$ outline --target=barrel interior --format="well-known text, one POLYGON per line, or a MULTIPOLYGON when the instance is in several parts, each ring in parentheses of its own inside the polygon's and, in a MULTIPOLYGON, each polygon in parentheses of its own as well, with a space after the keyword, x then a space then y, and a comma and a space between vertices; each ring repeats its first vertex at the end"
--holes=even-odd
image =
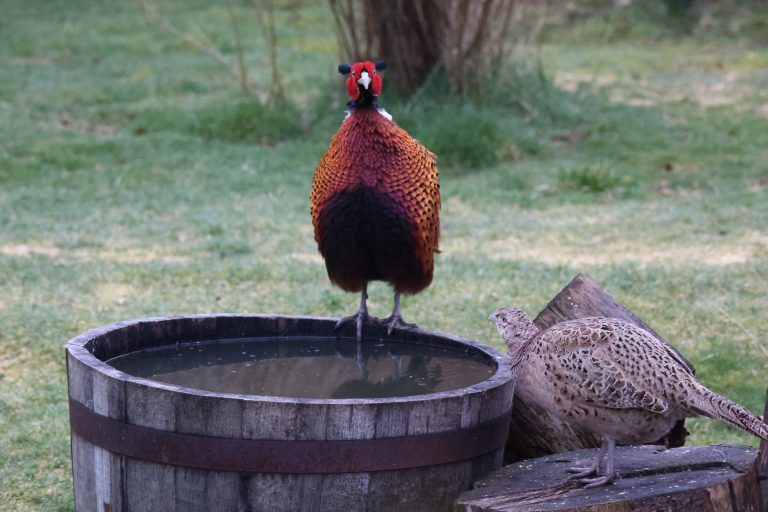
POLYGON ((390 338, 374 331, 361 342, 317 326, 316 322, 302 325, 301 319, 288 328, 283 323, 267 318, 252 318, 243 323, 241 318, 236 328, 219 319, 212 328, 205 322, 193 322, 193 329, 183 328, 170 320, 163 329, 131 325, 92 339, 83 347, 100 360, 130 375, 184 387, 221 393, 318 399, 378 398, 410 396, 453 390, 477 384, 491 377, 498 368, 497 360, 479 347, 423 332, 390 338))
POLYGON ((356 399, 412 396, 459 389, 480 383, 495 373, 497 365, 488 355, 472 347, 452 347, 430 343, 413 343, 381 339, 360 341, 334 338, 282 337, 261 337, 188 342, 133 352, 107 360, 108 364, 130 375, 190 388, 242 395, 252 395, 317 399, 356 399))

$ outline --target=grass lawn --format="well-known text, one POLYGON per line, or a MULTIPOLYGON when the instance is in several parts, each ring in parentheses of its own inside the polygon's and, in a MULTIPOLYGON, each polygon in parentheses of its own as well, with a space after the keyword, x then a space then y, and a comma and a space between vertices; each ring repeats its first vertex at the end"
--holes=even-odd
MULTIPOLYGON (((343 117, 344 87, 337 75, 333 23, 325 5, 277 11, 282 69, 291 107, 277 112, 244 101, 236 83, 216 62, 147 25, 134 2, 34 2, 2 0, 0 24, 0 503, 9 510, 72 510, 64 342, 80 332, 101 324, 142 316, 212 312, 232 312, 337 315, 352 313, 359 299, 330 286, 312 237, 308 198, 313 169, 343 117)), ((600 19, 546 31, 541 51, 544 80, 523 56, 494 96, 476 102, 434 97, 441 84, 433 84, 410 101, 388 100, 385 75, 382 102, 400 123, 440 155, 443 237, 432 287, 403 303, 406 320, 502 347, 486 317, 502 305, 517 305, 534 314, 579 271, 587 273, 675 345, 695 364, 700 381, 760 414, 768 377, 768 53, 764 37, 736 37, 714 29, 687 36, 641 21, 629 31, 624 20, 600 19)), ((203 2, 162 1, 159 9, 182 28, 194 22, 227 52, 233 52, 226 9, 203 2)), ((238 8, 251 75, 258 86, 267 87, 267 56, 253 12, 244 3, 238 8)), ((754 439, 713 420, 689 421, 690 443, 755 443, 754 439)), ((391 290, 379 283, 371 288, 371 313, 386 316, 391 308, 391 290)), ((750 20, 768 19, 760 10, 750 20)))

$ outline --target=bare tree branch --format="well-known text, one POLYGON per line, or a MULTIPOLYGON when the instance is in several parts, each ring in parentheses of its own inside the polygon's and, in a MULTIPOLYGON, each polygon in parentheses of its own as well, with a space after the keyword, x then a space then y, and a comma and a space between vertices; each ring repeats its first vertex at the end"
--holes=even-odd
POLYGON ((238 23, 231 4, 228 4, 227 7, 231 26, 234 34, 238 65, 239 77, 241 88, 246 96, 250 96, 250 91, 248 85, 247 69, 245 67, 243 51, 240 33, 238 23))
POLYGON ((242 50, 240 44, 240 36, 233 21, 233 24, 238 50, 239 67, 231 63, 215 44, 211 41, 203 31, 197 27, 198 38, 193 37, 191 34, 183 32, 170 23, 168 20, 160 16, 155 8, 148 3, 147 0, 136 0, 142 9, 146 19, 151 25, 155 26, 199 51, 209 56, 209 57, 223 66, 238 80, 246 96, 250 96, 250 90, 245 71, 245 67, 242 61, 242 50))
POLYGON ((270 61, 271 77, 270 100, 277 100, 281 105, 285 106, 286 102, 281 76, 279 70, 277 56, 277 38, 275 25, 274 8, 274 0, 251 0, 257 12, 257 17, 269 51, 270 61))

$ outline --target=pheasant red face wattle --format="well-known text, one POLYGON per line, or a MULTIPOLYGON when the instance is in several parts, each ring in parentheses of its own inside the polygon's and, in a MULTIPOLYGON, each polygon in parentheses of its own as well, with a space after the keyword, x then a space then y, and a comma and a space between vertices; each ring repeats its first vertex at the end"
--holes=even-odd
POLYGON ((382 80, 380 75, 377 71, 384 69, 387 65, 382 61, 374 64, 372 61, 364 61, 350 65, 343 65, 339 66, 339 71, 343 74, 349 73, 350 75, 346 81, 346 87, 348 95, 352 101, 357 101, 367 92, 375 99, 381 94, 382 86, 382 80))

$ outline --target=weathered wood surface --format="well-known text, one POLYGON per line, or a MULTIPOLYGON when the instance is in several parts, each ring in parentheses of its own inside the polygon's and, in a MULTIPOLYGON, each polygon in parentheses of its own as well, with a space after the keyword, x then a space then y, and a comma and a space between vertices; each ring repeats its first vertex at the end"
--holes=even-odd
MULTIPOLYGON (((762 495, 762 510, 768 512, 768 442, 761 440, 757 461, 757 477, 761 487, 762 495)), ((767 389, 763 417, 763 421, 767 423, 766 419, 768 418, 768 391, 767 389)))
MULTIPOLYGON (((419 397, 332 401, 228 395, 198 391, 127 376, 101 361, 134 350, 185 341, 266 336, 335 336, 334 320, 308 317, 272 317, 264 315, 200 315, 188 317, 145 319, 106 326, 77 337, 66 346, 70 397, 92 410, 128 424, 188 434, 244 439, 315 440, 366 439, 409 436, 469 428, 507 413, 512 404, 513 385, 508 370, 503 367, 489 380, 461 391, 451 391, 419 397)), ((76 508, 77 512, 164 511, 188 512, 217 510, 270 511, 314 511, 335 510, 398 511, 451 510, 456 496, 501 465, 502 448, 468 460, 404 470, 335 474, 298 474, 248 473, 194 469, 141 460, 106 451, 73 434, 71 443, 76 508)), ((458 342, 481 347, 472 341, 420 330, 394 330, 395 339, 451 344, 458 342)), ((367 326, 366 334, 373 338, 383 337, 385 326, 367 326)), ((503 355, 481 346, 488 355, 501 363, 503 355)), ((352 337, 352 326, 341 335, 352 337)))
MULTIPOLYGON (((517 398, 515 400, 509 438, 504 455, 505 463, 576 449, 599 447, 602 439, 587 433, 574 431, 565 424, 547 421, 546 416, 535 404, 525 402, 517 398)), ((618 318, 638 325, 663 340, 653 329, 617 301, 587 276, 579 273, 566 287, 561 290, 537 316, 534 322, 540 329, 544 330, 562 321, 581 318, 600 316, 618 318)), ((687 433, 684 427, 684 421, 679 421, 668 434, 657 442, 672 447, 683 446, 687 433)), ((693 372, 693 366, 678 352, 670 347, 676 357, 693 372)))
POLYGON ((587 512, 761 512, 761 506, 756 467, 756 452, 752 447, 718 445, 675 448, 666 450, 656 446, 639 446, 617 447, 616 462, 621 478, 609 486, 587 489, 569 479, 566 468, 591 462, 597 450, 579 450, 523 461, 501 468, 476 484, 474 489, 461 495, 456 503, 455 512, 527 512, 550 511, 587 512))

